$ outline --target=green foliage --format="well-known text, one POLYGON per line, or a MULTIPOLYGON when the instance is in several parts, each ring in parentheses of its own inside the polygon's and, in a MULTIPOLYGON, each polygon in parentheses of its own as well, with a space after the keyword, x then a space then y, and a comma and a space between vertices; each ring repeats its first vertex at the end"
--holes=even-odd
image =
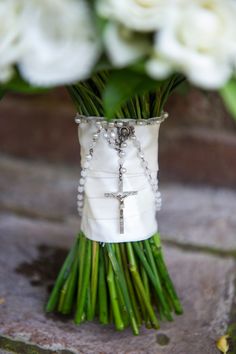
POLYGON ((231 79, 220 91, 220 93, 226 106, 228 110, 232 115, 235 120, 236 118, 236 79, 231 79))
POLYGON ((170 78, 161 82, 150 79, 140 70, 132 68, 112 71, 111 72, 103 71, 96 74, 90 79, 86 81, 75 84, 77 85, 68 86, 68 90, 75 104, 76 108, 80 114, 88 116, 104 116, 108 119, 115 118, 133 118, 135 119, 155 117, 160 115, 168 98, 172 93, 185 79, 180 75, 174 75, 170 78))
MULTIPOLYGON (((20 74, 16 74, 10 81, 6 83, 1 85, 1 89, 5 92, 9 92, 7 91, 13 92, 27 94, 34 94, 47 92, 50 90, 49 89, 38 87, 31 86, 31 85, 23 80, 19 75, 20 74)), ((0 97, 1 99, 1 95, 0 93, 0 97)))
POLYGON ((104 324, 114 323, 117 330, 122 330, 130 326, 135 336, 139 334, 142 323, 148 328, 159 328, 159 319, 171 320, 174 313, 181 314, 183 310, 177 294, 168 272, 163 255, 159 235, 157 234, 145 241, 118 243, 101 243, 87 239, 81 232, 75 244, 72 248, 61 269, 46 307, 47 312, 56 311, 65 315, 73 313, 75 317, 75 323, 78 325, 85 321, 90 321, 97 318, 104 324))
POLYGON ((108 82, 103 93, 103 99, 105 116, 109 119, 113 117, 116 113, 127 101, 136 96, 142 95, 148 92, 155 92, 162 83, 156 81, 149 78, 144 74, 131 71, 125 69, 112 72, 108 82))
POLYGON ((0 100, 4 97, 5 93, 5 91, 1 86, 0 88, 0 100))

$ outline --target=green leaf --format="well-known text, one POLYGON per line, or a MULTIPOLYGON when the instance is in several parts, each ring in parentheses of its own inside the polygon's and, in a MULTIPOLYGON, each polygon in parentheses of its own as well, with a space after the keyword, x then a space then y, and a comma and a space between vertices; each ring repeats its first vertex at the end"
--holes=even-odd
POLYGON ((220 91, 221 96, 228 110, 232 115, 235 120, 236 118, 236 79, 231 79, 220 91))
POLYGON ((123 69, 112 72, 110 76, 107 84, 103 93, 103 100, 105 116, 109 119, 115 116, 116 112, 131 98, 138 95, 143 94, 147 92, 154 92, 160 86, 161 82, 156 81, 148 77, 147 75, 140 73, 127 69, 123 69))
POLYGON ((48 88, 36 87, 32 86, 28 83, 23 80, 17 73, 10 81, 2 85, 2 89, 6 91, 10 91, 19 93, 30 94, 34 94, 48 92, 49 90, 48 88))
POLYGON ((0 100, 3 98, 6 92, 1 86, 0 89, 0 100))

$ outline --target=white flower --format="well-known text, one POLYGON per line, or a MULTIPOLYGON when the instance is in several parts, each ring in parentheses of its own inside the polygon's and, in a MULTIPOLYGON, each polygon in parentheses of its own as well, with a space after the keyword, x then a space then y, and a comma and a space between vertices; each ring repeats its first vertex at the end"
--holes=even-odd
POLYGON ((4 1, 0 1, 0 63, 0 82, 6 82, 11 78, 14 71, 13 66, 18 58, 21 51, 19 39, 19 16, 20 8, 19 1, 15 0, 6 0, 4 1))
POLYGON ((151 46, 146 36, 137 34, 122 26, 114 23, 110 22, 106 27, 104 34, 104 40, 106 49, 110 60, 113 65, 117 67, 123 67, 148 54, 150 51, 151 46))
POLYGON ((91 70, 97 59, 100 51, 98 41, 88 5, 82 0, 24 0, 25 8, 23 20, 23 28, 22 32, 24 49, 24 54, 21 59, 19 65, 19 69, 23 77, 32 84, 38 86, 50 86, 70 83, 87 78, 91 72, 91 70))
POLYGON ((176 2, 176 6, 172 10, 170 16, 167 16, 165 26, 156 34, 155 43, 155 56, 148 62, 147 67, 150 76, 157 78, 163 78, 175 71, 184 73, 191 82, 204 88, 211 89, 222 87, 232 74, 232 64, 236 38, 236 3, 232 0, 181 0, 176 2))
POLYGON ((133 30, 143 32, 152 31, 158 29, 165 21, 165 10, 171 6, 172 0, 106 0, 97 0, 97 10, 100 15, 111 20, 115 20, 121 23, 125 26, 133 30))

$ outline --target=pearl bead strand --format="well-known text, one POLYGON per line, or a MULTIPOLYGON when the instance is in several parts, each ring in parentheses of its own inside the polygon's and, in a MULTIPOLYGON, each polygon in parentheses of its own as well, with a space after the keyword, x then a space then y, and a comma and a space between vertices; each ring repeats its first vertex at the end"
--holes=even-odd
POLYGON ((137 150, 137 157, 139 158, 141 165, 143 168, 146 176, 153 192, 154 194, 155 208, 158 212, 161 208, 162 202, 160 190, 159 192, 158 188, 158 182, 156 178, 153 178, 152 173, 152 172, 149 168, 147 160, 146 161, 145 156, 140 143, 135 134, 131 138, 135 147, 137 150))
MULTIPOLYGON (((101 130, 101 125, 97 124, 96 123, 97 129, 97 130, 93 135, 89 150, 85 157, 85 161, 83 166, 81 170, 78 188, 77 191, 78 191, 77 198, 77 209, 79 216, 82 216, 83 209, 84 203, 84 193, 89 167, 94 155, 94 149, 100 137, 102 129, 101 130)), ((96 122, 99 123, 101 122, 96 122)))

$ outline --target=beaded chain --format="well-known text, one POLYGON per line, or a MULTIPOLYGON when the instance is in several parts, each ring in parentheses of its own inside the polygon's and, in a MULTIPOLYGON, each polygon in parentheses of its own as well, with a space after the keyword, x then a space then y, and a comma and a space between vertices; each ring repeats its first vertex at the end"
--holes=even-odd
MULTIPOLYGON (((82 216, 84 201, 84 192, 89 168, 94 156, 94 150, 98 141, 102 137, 106 140, 109 147, 117 151, 118 156, 119 174, 119 180, 123 188, 123 176, 127 171, 124 165, 126 153, 125 149, 127 148, 130 139, 137 151, 137 156, 144 171, 146 177, 154 194, 155 208, 158 212, 161 207, 161 195, 158 189, 158 182, 156 176, 153 177, 144 153, 140 142, 135 134, 135 125, 149 125, 158 124, 168 117, 168 113, 163 113, 161 117, 153 118, 145 120, 132 120, 127 119, 108 122, 101 118, 96 117, 95 125, 97 129, 93 134, 91 143, 89 147, 88 152, 85 156, 85 161, 81 170, 81 175, 79 180, 77 200, 77 209, 80 216, 82 216)), ((94 118, 81 116, 77 114, 75 118, 75 123, 80 124, 84 122, 88 123, 94 122, 94 118)), ((137 192, 128 192, 132 195, 137 194, 137 192)))

